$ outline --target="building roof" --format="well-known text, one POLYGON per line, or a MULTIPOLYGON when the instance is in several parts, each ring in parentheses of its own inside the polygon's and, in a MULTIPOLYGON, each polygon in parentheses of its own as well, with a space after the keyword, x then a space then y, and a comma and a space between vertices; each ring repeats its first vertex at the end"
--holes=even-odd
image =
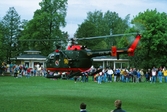
POLYGON ((18 56, 10 59, 13 60, 44 60, 42 61, 46 60, 46 56, 40 55, 40 53, 39 55, 40 51, 32 50, 26 50, 28 51, 23 51, 27 54, 23 54, 19 56, 18 56))
POLYGON ((37 54, 41 53, 41 51, 33 50, 27 50, 23 52, 30 53, 39 53, 37 54))
POLYGON ((14 58, 12 58, 10 59, 17 60, 46 60, 46 57, 38 54, 24 54, 19 56, 18 56, 14 58))

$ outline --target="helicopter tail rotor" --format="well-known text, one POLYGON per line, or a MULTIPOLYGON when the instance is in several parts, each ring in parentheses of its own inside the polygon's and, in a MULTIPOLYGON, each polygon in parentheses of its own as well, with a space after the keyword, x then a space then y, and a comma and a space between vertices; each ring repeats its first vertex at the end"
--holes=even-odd
POLYGON ((133 56, 134 54, 135 48, 136 50, 137 44, 138 44, 141 37, 141 36, 142 35, 138 34, 133 42, 130 46, 127 51, 129 56, 133 56))
POLYGON ((137 34, 135 39, 129 47, 125 49, 117 49, 116 46, 112 46, 111 49, 111 56, 117 57, 118 60, 119 58, 119 54, 127 53, 129 56, 134 56, 134 52, 137 46, 137 44, 138 44, 141 37, 141 35, 139 34, 137 34))

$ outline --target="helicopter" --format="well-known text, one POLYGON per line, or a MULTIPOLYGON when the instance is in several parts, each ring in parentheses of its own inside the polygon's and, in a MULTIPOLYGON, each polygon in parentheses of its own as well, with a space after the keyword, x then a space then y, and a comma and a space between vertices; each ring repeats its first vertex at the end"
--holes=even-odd
MULTIPOLYGON (((128 54, 129 56, 133 56, 134 54, 134 52, 141 37, 141 35, 139 34, 137 34, 134 40, 129 47, 125 48, 118 48, 115 46, 111 46, 111 49, 101 50, 91 50, 87 48, 87 46, 80 45, 76 44, 76 40, 79 40, 79 38, 71 38, 67 46, 66 50, 61 50, 61 46, 57 46, 57 48, 54 52, 50 53, 46 59, 46 64, 47 78, 61 78, 66 77, 70 78, 74 76, 81 76, 82 74, 82 73, 90 71, 92 65, 93 59, 91 58, 99 56, 105 56, 110 55, 118 58, 119 60, 119 55, 122 54, 128 54)), ((98 38, 109 37, 107 36, 100 36, 96 37, 91 37, 94 38, 98 38)), ((111 35, 114 36, 122 36, 127 34, 118 34, 116 35, 111 35)), ((92 75, 101 71, 102 70, 99 70, 94 73, 90 74, 92 75)), ((89 38, 80 38, 83 39, 91 39, 89 38)), ((128 33, 127 35, 129 35, 128 33)))

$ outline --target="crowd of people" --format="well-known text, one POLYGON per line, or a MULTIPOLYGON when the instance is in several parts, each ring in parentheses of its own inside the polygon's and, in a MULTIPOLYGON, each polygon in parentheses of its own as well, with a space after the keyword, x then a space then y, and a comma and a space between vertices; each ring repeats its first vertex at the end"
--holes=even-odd
POLYGON ((160 68, 153 67, 152 69, 148 69, 146 70, 133 68, 127 69, 126 68, 124 69, 116 68, 118 69, 112 70, 111 68, 105 69, 103 69, 101 74, 103 75, 98 74, 98 76, 96 76, 101 78, 96 79, 98 80, 99 83, 99 81, 98 79, 100 79, 100 82, 102 81, 107 82, 105 81, 112 82, 110 81, 116 82, 120 82, 118 81, 125 82, 131 82, 135 83, 144 82, 149 82, 153 83, 158 82, 160 83, 165 82, 167 83, 167 71, 166 67, 158 67, 160 68), (113 81, 112 79, 113 76, 113 81), (163 80, 164 77, 164 82, 163 80), (112 78, 111 76, 112 74, 112 78), (108 81, 107 79, 108 77, 108 81))
POLYGON ((11 73, 13 75, 15 76, 13 77, 26 76, 28 78, 31 76, 44 76, 45 78, 46 73, 46 69, 45 71, 44 67, 40 66, 39 67, 35 66, 34 68, 31 68, 25 65, 16 65, 12 68, 11 73))
MULTIPOLYGON (((154 83, 158 82, 160 83, 164 82, 167 83, 167 71, 166 67, 158 67, 160 68, 153 67, 150 69, 145 70, 143 69, 138 69, 134 68, 126 69, 128 68, 120 69, 122 68, 113 69, 109 67, 107 68, 101 68, 102 70, 94 75, 92 76, 92 80, 100 84, 103 82, 124 82, 126 83, 131 82, 135 83, 146 82, 154 83)), ((93 68, 90 72, 91 73, 83 73, 81 77, 79 77, 82 82, 86 82, 88 81, 88 77, 90 77, 90 75, 88 75, 93 73, 91 72, 97 72, 95 71, 100 69, 93 68)))
MULTIPOLYGON (((163 83, 163 82, 167 83, 167 71, 166 67, 158 67, 160 68, 152 67, 151 69, 143 70, 145 69, 128 68, 130 69, 124 68, 125 69, 119 68, 113 69, 109 67, 105 68, 99 67, 98 69, 94 68, 90 68, 92 69, 88 72, 83 72, 81 76, 74 76, 75 83, 76 81, 87 82, 88 82, 88 78, 91 77, 93 78, 91 79, 99 84, 100 84, 103 82, 123 82, 127 83, 130 82, 137 83, 144 82, 157 83, 155 82, 163 83), (89 75, 95 72, 98 71, 100 71, 91 76, 89 75)), ((19 65, 13 64, 13 65, 8 67, 9 72, 10 70, 11 76, 18 77, 27 76, 25 77, 36 76, 44 76, 44 78, 47 74, 46 70, 43 66, 37 65, 34 66, 34 68, 31 68, 26 65, 19 65)), ((5 63, 2 63, 1 70, 1 75, 3 75, 5 71, 7 71, 5 63)))
POLYGON ((7 72, 11 74, 10 75, 15 77, 18 78, 24 76, 26 76, 28 78, 31 76, 44 76, 45 78, 46 74, 46 71, 44 67, 39 65, 35 65, 34 68, 31 68, 26 65, 22 65, 22 64, 19 65, 15 64, 7 65, 3 63, 2 62, 1 71, 1 75, 5 75, 3 74, 7 72))

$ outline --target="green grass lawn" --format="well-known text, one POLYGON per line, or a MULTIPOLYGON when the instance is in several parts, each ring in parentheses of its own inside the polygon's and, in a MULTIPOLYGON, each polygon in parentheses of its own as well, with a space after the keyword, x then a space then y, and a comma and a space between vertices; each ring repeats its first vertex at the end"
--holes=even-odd
POLYGON ((167 83, 159 83, 151 84, 147 82, 143 83, 125 83, 117 82, 97 84, 96 82, 91 81, 91 80, 87 83, 78 82, 76 83, 72 80, 53 80, 47 79, 43 77, 31 77, 28 79, 24 77, 22 78, 16 78, 8 76, 4 77, 0 76, 0 112, 79 112, 79 106, 81 102, 87 103, 87 110, 90 112, 108 112, 115 108, 113 102, 117 99, 122 100, 123 104, 123 108, 128 112, 167 112, 167 83))

